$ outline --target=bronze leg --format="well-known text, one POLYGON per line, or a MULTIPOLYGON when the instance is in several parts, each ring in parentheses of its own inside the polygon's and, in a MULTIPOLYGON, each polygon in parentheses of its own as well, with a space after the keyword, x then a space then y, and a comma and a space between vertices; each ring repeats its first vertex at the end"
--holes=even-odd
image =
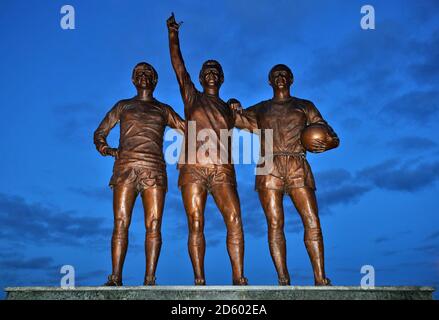
POLYGON ((190 256, 193 267, 195 280, 195 285, 205 285, 204 261, 205 253, 204 221, 204 212, 207 196, 207 191, 203 186, 196 184, 187 184, 182 186, 182 196, 188 220, 189 231, 188 246, 190 256))
POLYGON ((225 222, 227 229, 227 247, 230 260, 232 265, 233 281, 234 284, 239 284, 246 285, 247 281, 244 277, 243 267, 244 263, 244 240, 239 199, 235 185, 224 184, 215 186, 212 190, 212 194, 225 222))
POLYGON ((290 276, 287 268, 286 257, 286 243, 284 231, 284 222, 283 199, 283 191, 277 190, 264 189, 259 191, 259 195, 260 201, 266 216, 268 227, 268 239, 271 256, 277 271, 279 283, 281 285, 290 285, 290 276))
POLYGON ((329 285, 329 279, 326 278, 324 264, 324 249, 322 233, 319 220, 317 203, 314 190, 307 187, 303 187, 301 188, 292 188, 289 193, 290 196, 295 206, 301 217, 305 229, 304 236, 304 240, 307 251, 310 258, 314 273, 315 285, 329 285))
POLYGON ((150 188, 143 190, 141 195, 144 209, 145 225, 146 229, 145 244, 146 268, 144 285, 155 285, 155 274, 158 260, 160 253, 162 241, 161 232, 161 225, 166 192, 166 190, 162 188, 150 188))
POLYGON ((132 186, 126 185, 114 186, 113 200, 114 222, 114 226, 112 238, 112 266, 113 270, 112 274, 121 280, 122 280, 122 271, 128 244, 128 231, 131 221, 132 212, 137 194, 136 189, 132 186))

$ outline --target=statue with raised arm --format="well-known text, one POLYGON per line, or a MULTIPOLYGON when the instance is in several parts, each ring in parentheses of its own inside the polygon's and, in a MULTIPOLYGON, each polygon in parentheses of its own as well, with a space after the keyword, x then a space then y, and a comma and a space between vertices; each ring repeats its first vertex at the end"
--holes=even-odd
POLYGON ((335 148, 339 145, 339 140, 336 134, 323 118, 320 113, 311 101, 306 100, 291 96, 290 89, 294 79, 292 71, 286 65, 280 64, 273 67, 269 73, 269 83, 273 90, 273 97, 269 100, 263 101, 253 106, 243 110, 238 100, 232 98, 228 102, 232 110, 236 112, 236 127, 252 131, 260 128, 261 160, 258 166, 263 166, 270 156, 272 166, 270 174, 256 175, 255 186, 268 223, 268 238, 270 251, 278 276, 279 285, 290 285, 290 277, 287 266, 286 255, 286 244, 284 232, 284 221, 283 200, 284 194, 288 195, 293 202, 302 220, 304 227, 304 241, 314 272, 315 285, 322 286, 330 285, 330 280, 326 277, 324 263, 324 250, 322 233, 318 213, 318 208, 315 193, 315 183, 311 169, 306 159, 306 151, 318 153, 335 148), (267 130, 272 130, 272 154, 263 154, 266 149, 264 135, 267 130))
POLYGON ((197 90, 187 71, 181 54, 178 34, 180 25, 175 20, 173 13, 167 21, 171 61, 175 72, 184 104, 186 123, 185 139, 183 150, 184 155, 183 159, 179 164, 179 183, 188 220, 189 231, 188 248, 193 268, 196 285, 206 285, 204 266, 205 247, 204 226, 204 213, 207 195, 211 193, 223 217, 227 230, 227 248, 232 267, 232 280, 234 285, 247 285, 247 280, 244 276, 244 241, 239 198, 237 193, 234 166, 231 161, 231 139, 230 135, 225 139, 221 139, 221 132, 229 132, 234 126, 234 113, 219 96, 219 91, 224 79, 224 74, 221 66, 216 60, 208 60, 203 64, 198 78, 204 91, 197 90), (206 139, 212 143, 215 148, 204 149, 206 139), (193 131, 194 135, 189 134, 193 131))
POLYGON ((113 190, 114 227, 111 243, 112 263, 112 273, 105 284, 107 286, 122 286, 122 271, 128 245, 128 231, 131 220, 132 212, 136 197, 140 194, 143 202, 146 232, 145 241, 146 269, 144 281, 144 285, 155 285, 156 280, 155 273, 162 243, 161 234, 161 224, 167 186, 166 166, 163 154, 163 137, 166 125, 184 132, 184 121, 170 106, 163 103, 154 98, 153 93, 158 80, 157 72, 150 64, 142 62, 136 65, 132 73, 132 81, 137 90, 137 95, 132 98, 119 101, 106 115, 94 133, 94 142, 99 153, 104 156, 111 156, 115 157, 112 177, 109 183, 113 190), (120 137, 118 149, 112 148, 107 144, 106 138, 111 130, 118 122, 120 126, 120 137))

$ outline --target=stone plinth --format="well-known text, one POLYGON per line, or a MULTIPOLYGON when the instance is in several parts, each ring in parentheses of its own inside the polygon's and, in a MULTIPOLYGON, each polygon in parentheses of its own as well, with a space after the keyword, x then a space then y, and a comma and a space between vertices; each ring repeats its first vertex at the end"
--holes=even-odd
POLYGON ((8 300, 137 300, 431 300, 435 288, 429 287, 409 287, 405 286, 397 287, 379 287, 364 289, 358 287, 340 286, 324 287, 302 286, 290 286, 286 287, 270 286, 163 286, 147 287, 143 286, 133 287, 77 287, 73 289, 65 289, 58 287, 11 287, 5 289, 8 300))

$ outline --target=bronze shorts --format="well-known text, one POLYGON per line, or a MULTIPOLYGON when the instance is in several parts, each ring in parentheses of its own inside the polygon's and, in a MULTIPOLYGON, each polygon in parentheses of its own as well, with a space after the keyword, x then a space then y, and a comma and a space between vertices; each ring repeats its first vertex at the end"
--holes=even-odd
POLYGON ((287 194, 291 188, 309 187, 314 190, 316 190, 314 178, 310 167, 305 157, 300 156, 280 155, 273 156, 273 169, 269 175, 257 175, 255 181, 255 190, 266 189, 281 190, 287 194))
POLYGON ((167 178, 166 171, 135 166, 114 166, 113 170, 113 174, 110 180, 109 184, 112 188, 117 185, 131 185, 136 188, 137 192, 141 192, 145 189, 152 188, 162 188, 167 190, 167 178))
POLYGON ((225 184, 236 185, 236 178, 235 171, 233 166, 228 166, 216 165, 211 167, 192 165, 185 165, 180 168, 180 172, 179 176, 178 183, 179 188, 187 184, 197 184, 201 185, 210 191, 216 186, 225 184))

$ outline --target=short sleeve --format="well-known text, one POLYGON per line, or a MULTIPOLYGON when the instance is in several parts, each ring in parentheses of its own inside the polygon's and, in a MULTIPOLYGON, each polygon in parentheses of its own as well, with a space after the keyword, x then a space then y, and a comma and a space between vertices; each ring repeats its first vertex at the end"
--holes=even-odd
POLYGON ((327 125, 327 123, 323 118, 319 111, 316 107, 311 101, 306 101, 305 99, 305 111, 307 119, 307 125, 314 124, 322 124, 327 125))

